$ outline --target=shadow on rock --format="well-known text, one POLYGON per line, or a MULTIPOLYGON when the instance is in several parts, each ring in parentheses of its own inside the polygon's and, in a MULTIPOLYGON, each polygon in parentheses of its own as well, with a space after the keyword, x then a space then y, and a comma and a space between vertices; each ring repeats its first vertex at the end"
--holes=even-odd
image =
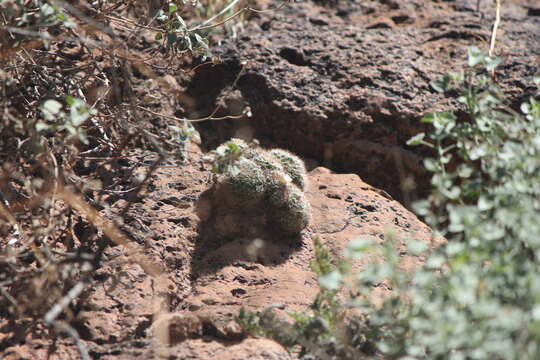
POLYGON ((192 272, 192 279, 214 272, 228 265, 236 265, 244 268, 259 265, 270 266, 282 264, 296 251, 302 248, 306 236, 302 233, 284 235, 275 228, 271 222, 267 222, 263 209, 232 210, 225 212, 215 206, 213 202, 214 194, 214 189, 209 189, 202 194, 196 207, 197 214, 201 220, 198 230, 199 237, 193 253, 191 266, 192 272))

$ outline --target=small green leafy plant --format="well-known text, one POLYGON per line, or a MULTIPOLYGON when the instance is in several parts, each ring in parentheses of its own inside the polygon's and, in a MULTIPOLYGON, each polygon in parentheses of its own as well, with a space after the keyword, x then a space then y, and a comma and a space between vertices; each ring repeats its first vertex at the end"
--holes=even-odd
POLYGON ((170 1, 165 10, 160 8, 154 16, 161 25, 160 27, 161 31, 156 33, 155 39, 163 41, 164 47, 176 53, 183 53, 189 51, 195 56, 210 56, 210 50, 208 45, 208 41, 206 37, 207 31, 199 31, 194 28, 190 29, 180 14, 180 9, 177 3, 170 1))
POLYGON ((67 139, 71 139, 75 138, 85 144, 88 144, 88 139, 83 127, 84 124, 89 118, 98 112, 86 104, 83 100, 66 95, 65 100, 69 111, 64 111, 62 103, 56 100, 46 100, 43 104, 41 108, 43 119, 37 122, 35 126, 38 135, 65 131, 67 134, 67 139))
POLYGON ((329 359, 334 358, 355 358, 362 353, 353 347, 347 346, 348 339, 352 336, 351 330, 346 323, 346 309, 338 299, 337 294, 341 287, 341 271, 345 271, 346 264, 343 260, 336 266, 328 251, 318 238, 314 238, 315 254, 314 258, 310 265, 319 278, 320 291, 314 300, 308 313, 293 312, 288 315, 294 320, 292 324, 279 318, 275 313, 273 307, 268 308, 260 313, 248 312, 242 308, 237 318, 238 322, 250 333, 271 338, 294 351, 300 346, 299 354, 301 358, 329 359))
POLYGON ((187 146, 190 141, 200 141, 200 135, 191 122, 184 120, 182 126, 170 125, 168 129, 172 130, 172 140, 178 144, 177 157, 183 162, 187 161, 188 157, 188 153, 187 146))
POLYGON ((0 23, 2 27, 0 31, 0 48, 14 46, 18 45, 29 36, 38 36, 44 39, 50 39, 55 33, 57 26, 69 27, 73 27, 74 23, 67 14, 62 6, 54 2, 42 0, 27 1, 15 0, 0 0, 0 23))

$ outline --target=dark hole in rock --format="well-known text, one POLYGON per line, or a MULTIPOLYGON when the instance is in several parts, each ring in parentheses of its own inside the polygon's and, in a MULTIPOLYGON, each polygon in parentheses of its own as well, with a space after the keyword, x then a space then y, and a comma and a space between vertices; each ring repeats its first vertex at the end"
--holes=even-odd
POLYGON ((231 289, 231 294, 236 297, 238 297, 242 295, 244 295, 248 292, 245 290, 240 288, 236 288, 232 290, 231 289))
POLYGON ((528 8, 527 15, 528 16, 540 16, 540 7, 536 8, 528 8))
POLYGON ((291 48, 284 48, 280 50, 279 55, 284 59, 290 63, 294 65, 301 66, 305 66, 309 65, 309 61, 305 58, 304 54, 300 53, 298 50, 291 48))
POLYGON ((397 15, 399 16, 395 16, 391 17, 393 21, 397 24, 400 24, 408 22, 412 22, 412 19, 407 15, 397 15))
POLYGON ((176 218, 168 219, 168 221, 173 223, 176 224, 180 224, 184 226, 188 226, 190 222, 190 219, 187 217, 184 217, 180 218, 176 218))
POLYGON ((347 106, 353 111, 357 111, 362 109, 366 107, 368 103, 366 99, 354 96, 349 98, 346 102, 347 106))

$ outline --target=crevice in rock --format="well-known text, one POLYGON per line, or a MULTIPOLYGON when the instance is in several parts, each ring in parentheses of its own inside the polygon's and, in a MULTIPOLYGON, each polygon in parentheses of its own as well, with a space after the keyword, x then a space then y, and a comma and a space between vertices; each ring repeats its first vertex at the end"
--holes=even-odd
POLYGON ((284 48, 280 50, 279 55, 284 59, 290 63, 294 65, 301 66, 306 66, 310 65, 310 63, 308 59, 306 59, 305 55, 296 49, 290 48, 284 48))

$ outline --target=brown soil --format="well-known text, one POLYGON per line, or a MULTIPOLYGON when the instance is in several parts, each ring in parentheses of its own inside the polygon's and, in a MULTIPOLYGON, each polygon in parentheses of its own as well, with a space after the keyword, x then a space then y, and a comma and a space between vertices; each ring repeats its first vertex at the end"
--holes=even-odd
MULTIPOLYGON (((424 153, 404 146, 405 141, 421 129, 417 118, 429 111, 457 108, 455 101, 443 98, 429 88, 429 81, 446 72, 463 68, 467 46, 486 48, 494 11, 491 1, 481 5, 483 17, 474 11, 476 1, 380 1, 339 2, 328 7, 313 3, 296 4, 252 20, 237 40, 228 40, 214 51, 224 60, 221 66, 201 66, 194 77, 165 72, 155 80, 136 70, 130 92, 143 103, 155 105, 155 111, 174 115, 206 116, 219 104, 217 116, 240 112, 248 104, 254 115, 249 119, 218 121, 200 125, 202 143, 189 143, 186 162, 170 156, 153 167, 163 150, 149 139, 132 141, 120 160, 104 164, 91 157, 76 164, 73 182, 81 187, 94 177, 113 190, 97 197, 98 191, 84 189, 85 198, 108 222, 114 219, 132 243, 117 246, 88 222, 84 211, 73 211, 64 219, 73 236, 72 244, 61 248, 79 254, 101 251, 99 262, 80 297, 72 303, 65 315, 94 359, 294 359, 294 355, 273 341, 247 336, 233 319, 241 307, 258 311, 277 304, 282 311, 306 311, 318 290, 316 279, 308 264, 313 257, 313 237, 317 235, 337 258, 349 240, 364 236, 382 245, 387 235, 395 233, 404 271, 420 266, 423 259, 407 253, 406 244, 411 238, 435 247, 443 240, 434 238, 431 230, 391 196, 408 203, 414 195, 402 191, 403 182, 412 176, 424 193, 428 179, 420 161, 424 153), (310 168, 307 195, 314 213, 309 228, 297 236, 284 238, 270 233, 260 239, 241 238, 225 239, 209 231, 198 200, 213 183, 210 168, 203 158, 207 151, 236 133, 256 137, 265 146, 279 146, 304 155, 310 168), (138 175, 152 174, 142 192, 129 191, 138 175), (237 79, 243 61, 248 61, 233 90, 230 85, 237 79), (143 265, 148 258, 153 266, 143 265)), ((505 5, 497 50, 505 58, 497 79, 515 102, 531 91, 529 78, 538 72, 540 49, 540 10, 534 0, 519 0, 505 5)), ((81 358, 73 337, 58 336, 40 320, 53 304, 49 304, 39 313, 17 317, 0 312, 0 354, 3 359, 62 359, 81 358)), ((131 110, 118 105, 129 96, 119 93, 106 99, 118 118, 146 122, 137 128, 110 123, 121 139, 134 137, 146 128, 167 138, 166 121, 147 113, 139 120, 131 110)), ((17 197, 17 188, 0 189, 3 197, 17 197)), ((392 290, 380 284, 376 291, 381 297, 392 290)), ((375 258, 373 254, 358 260, 356 267, 375 258)), ((87 98, 100 90, 89 84, 87 98)), ((136 51, 145 55, 148 49, 142 44, 136 51)))

